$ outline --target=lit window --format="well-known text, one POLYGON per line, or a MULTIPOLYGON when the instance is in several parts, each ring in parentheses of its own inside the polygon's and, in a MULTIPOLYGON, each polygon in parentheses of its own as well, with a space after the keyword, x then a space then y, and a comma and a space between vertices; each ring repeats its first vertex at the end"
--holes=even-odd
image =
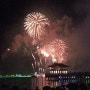
POLYGON ((59 74, 59 69, 58 72, 59 74))
POLYGON ((65 71, 62 72, 65 74, 65 71))
POLYGON ((67 75, 67 70, 66 73, 67 75))
POLYGON ((64 71, 61 72, 64 73, 64 71))
POLYGON ((56 69, 56 73, 57 75, 57 71, 56 69))
POLYGON ((55 74, 55 71, 54 72, 55 74))
POLYGON ((45 71, 43 68, 43 73, 45 71))
POLYGON ((61 70, 60 73, 61 75, 61 70))

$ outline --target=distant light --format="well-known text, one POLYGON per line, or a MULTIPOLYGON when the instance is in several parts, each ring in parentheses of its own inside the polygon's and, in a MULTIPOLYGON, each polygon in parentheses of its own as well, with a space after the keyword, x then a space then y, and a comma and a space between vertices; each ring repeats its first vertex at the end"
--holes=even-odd
POLYGON ((37 76, 37 72, 35 72, 34 75, 37 76))
POLYGON ((66 75, 68 73, 66 70, 66 75))
POLYGON ((65 74, 67 74, 67 71, 64 71, 65 74))
POLYGON ((57 75, 57 70, 56 73, 57 75))
POLYGON ((40 46, 37 46, 37 50, 39 47, 40 46))
POLYGON ((52 73, 52 71, 49 72, 52 73))
POLYGON ((89 76, 84 77, 87 78, 89 78, 89 76))
POLYGON ((59 78, 62 78, 60 75, 59 78))
POLYGON ((7 48, 7 51, 10 51, 10 48, 7 48))
POLYGON ((59 74, 59 69, 58 72, 59 74))
POLYGON ((60 73, 61 75, 61 70, 60 73))
POLYGON ((45 77, 45 74, 41 75, 44 77, 45 77))
POLYGON ((16 74, 16 76, 23 76, 20 74, 16 74))
POLYGON ((55 70, 54 73, 55 75, 55 70))
POLYGON ((53 63, 57 62, 58 61, 54 58, 52 59, 53 63))

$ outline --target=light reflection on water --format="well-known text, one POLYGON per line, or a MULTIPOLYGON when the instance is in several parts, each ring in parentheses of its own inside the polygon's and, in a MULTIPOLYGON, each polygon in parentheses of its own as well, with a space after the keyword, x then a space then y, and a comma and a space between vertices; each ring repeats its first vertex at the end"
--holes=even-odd
MULTIPOLYGON (((67 78, 68 79, 64 78, 66 79, 60 79, 56 81, 52 80, 49 80, 49 82, 46 78, 45 80, 45 77, 40 77, 38 78, 32 78, 32 86, 31 86, 33 90, 35 90, 35 87, 38 86, 40 90, 42 90, 43 86, 58 87, 56 86, 67 85, 69 83, 77 83, 78 82, 79 84, 80 80, 78 79, 72 78, 74 79, 70 78, 71 79, 67 78)), ((90 83, 90 79, 85 79, 86 86, 87 85, 90 83)))
MULTIPOLYGON (((71 78, 63 78, 56 81, 51 80, 53 81, 49 80, 48 82, 48 79, 44 77, 34 77, 30 78, 7 78, 3 79, 5 78, 1 79, 0 80, 0 85, 4 84, 11 85, 9 86, 17 85, 21 88, 26 88, 24 87, 31 88, 31 90, 35 90, 36 86, 40 87, 39 88, 39 90, 42 90, 43 87, 46 86, 54 87, 59 86, 63 84, 65 85, 71 82, 74 83, 79 82, 77 81, 81 81, 79 79, 71 78)), ((86 85, 90 84, 90 78, 85 78, 85 81, 86 85)))

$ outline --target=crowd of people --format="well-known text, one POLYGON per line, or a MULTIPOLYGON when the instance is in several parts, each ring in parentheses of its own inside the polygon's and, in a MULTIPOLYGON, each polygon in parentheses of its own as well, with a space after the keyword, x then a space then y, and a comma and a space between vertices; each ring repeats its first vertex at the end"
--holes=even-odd
POLYGON ((80 83, 68 83, 67 85, 63 85, 52 88, 48 86, 44 86, 43 89, 44 90, 90 90, 89 84, 88 87, 86 84, 82 83, 78 84, 80 83))
MULTIPOLYGON (((55 87, 45 86, 41 89, 43 90, 90 90, 90 84, 87 85, 83 83, 68 83, 67 85, 63 85, 55 87)), ((8 85, 4 85, 4 84, 0 86, 0 90, 33 90, 29 88, 22 88, 22 89, 18 86, 14 85, 16 86, 9 87, 8 85)), ((38 86, 34 89, 36 90, 40 90, 38 86)))

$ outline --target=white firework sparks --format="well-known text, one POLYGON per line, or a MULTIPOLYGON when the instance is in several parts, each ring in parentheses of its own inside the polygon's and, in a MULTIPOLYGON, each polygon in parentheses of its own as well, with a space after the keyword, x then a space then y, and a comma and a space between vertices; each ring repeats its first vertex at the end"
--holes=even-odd
POLYGON ((34 39, 40 39, 40 36, 44 34, 45 26, 48 25, 49 25, 48 17, 47 19, 43 14, 34 12, 30 14, 29 14, 26 16, 24 24, 25 30, 27 30, 27 31, 31 38, 32 37, 34 39))

